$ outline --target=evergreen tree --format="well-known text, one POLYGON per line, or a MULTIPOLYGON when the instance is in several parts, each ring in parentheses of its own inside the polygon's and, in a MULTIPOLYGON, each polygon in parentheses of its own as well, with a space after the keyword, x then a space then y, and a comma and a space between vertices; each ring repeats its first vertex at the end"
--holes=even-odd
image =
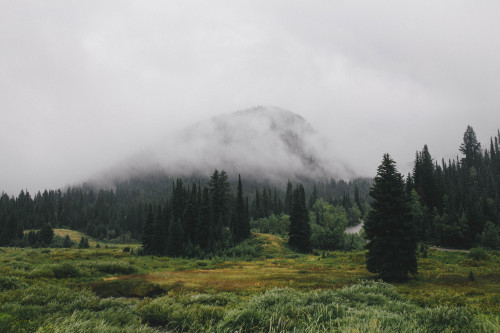
POLYGON ((63 242, 63 248, 71 248, 73 244, 73 242, 70 238, 69 235, 65 235, 63 242))
POLYGON ((250 235, 250 226, 247 214, 243 197, 243 192, 241 178, 239 174, 238 181, 237 190, 236 203, 235 216, 236 220, 234 224, 233 236, 236 241, 240 241, 244 239, 250 235))
POLYGON ((148 254, 152 254, 154 251, 154 243, 153 239, 154 235, 154 217, 151 204, 149 204, 148 209, 147 217, 144 223, 142 239, 142 245, 144 249, 144 253, 148 254))
POLYGON ((293 190, 292 183, 288 179, 285 197, 285 210, 284 212, 289 215, 290 214, 291 214, 293 202, 293 190))
POLYGON ((169 237, 167 245, 167 254, 171 256, 181 256, 184 251, 184 232, 182 223, 180 219, 178 219, 171 222, 169 228, 169 237))
POLYGON ((164 219, 162 211, 160 206, 158 206, 158 210, 156 215, 154 219, 153 228, 152 243, 152 247, 151 252, 157 255, 163 255, 165 251, 165 242, 166 244, 164 225, 164 219))
POLYGON ((370 191, 370 195, 373 199, 372 207, 364 227, 368 241, 367 248, 367 269, 371 272, 379 274, 381 278, 387 281, 405 281, 408 277, 408 273, 417 274, 417 262, 416 258, 417 240, 409 206, 409 200, 405 190, 405 185, 401 175, 397 172, 395 162, 390 158, 389 154, 385 154, 382 163, 378 168, 374 184, 370 191))
POLYGON ((315 183, 313 186, 313 189, 309 198, 309 204, 308 209, 311 210, 312 210, 315 203, 318 198, 317 190, 316 185, 315 183))
POLYGON ((212 221, 214 221, 218 234, 222 226, 229 226, 229 222, 230 212, 229 208, 230 196, 230 186, 228 181, 228 177, 225 171, 223 169, 219 174, 219 170, 215 170, 209 181, 209 191, 211 198, 211 203, 212 221))
POLYGON ((195 243, 197 223, 198 215, 199 215, 198 210, 197 198, 198 194, 195 183, 193 183, 190 193, 189 190, 187 194, 188 197, 185 210, 184 217, 185 235, 186 243, 194 244, 195 243))
POLYGON ((481 145, 477 140, 475 132, 471 126, 467 126, 466 132, 464 134, 463 138, 463 142, 460 146, 460 152, 464 153, 464 157, 462 160, 467 170, 473 167, 477 168, 480 162, 482 155, 481 149, 481 145))
POLYGON ((44 223, 41 228, 40 231, 40 236, 41 246, 49 247, 52 242, 54 234, 53 230, 50 224, 48 223, 44 223))
POLYGON ((212 223, 210 202, 209 191, 206 185, 203 190, 199 212, 198 224, 196 229, 197 231, 196 239, 195 243, 200 245, 201 248, 205 250, 209 248, 210 244, 214 241, 210 239, 210 232, 212 229, 212 223))
POLYGON ((79 248, 82 249, 90 248, 89 242, 87 238, 86 237, 82 237, 80 240, 79 244, 79 248))
POLYGON ((310 250, 310 245, 311 229, 307 210, 304 187, 300 183, 293 192, 292 210, 290 216, 289 245, 294 248, 302 252, 306 252, 310 250))

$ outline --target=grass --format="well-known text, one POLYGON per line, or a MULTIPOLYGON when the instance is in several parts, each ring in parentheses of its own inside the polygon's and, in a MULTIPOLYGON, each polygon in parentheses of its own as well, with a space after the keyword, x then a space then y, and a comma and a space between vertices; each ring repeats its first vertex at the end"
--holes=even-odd
MULTIPOLYGON (((450 331, 468 331, 456 328, 464 325, 459 318, 468 318, 475 331, 500 331, 500 257, 497 252, 489 252, 486 258, 477 260, 465 253, 429 250, 427 258, 419 258, 419 274, 407 283, 388 285, 373 284, 377 277, 365 270, 365 252, 325 252, 320 255, 298 254, 289 249, 281 237, 263 234, 255 234, 229 257, 225 256, 208 259, 192 259, 149 256, 138 256, 122 250, 125 245, 137 250, 139 244, 123 244, 112 248, 60 249, 0 248, 0 332, 60 332, 84 331, 91 327, 98 332, 121 332, 125 327, 130 331, 154 332, 158 329, 229 332, 273 332, 295 330, 299 332, 328 332, 332 331, 367 332, 396 332, 401 330, 411 332, 436 331, 433 327, 441 327, 450 331), (472 270, 475 280, 468 279, 472 270), (398 322, 404 322, 406 326, 399 326, 398 322)), ((75 232, 57 231, 75 237, 84 236, 75 232)))

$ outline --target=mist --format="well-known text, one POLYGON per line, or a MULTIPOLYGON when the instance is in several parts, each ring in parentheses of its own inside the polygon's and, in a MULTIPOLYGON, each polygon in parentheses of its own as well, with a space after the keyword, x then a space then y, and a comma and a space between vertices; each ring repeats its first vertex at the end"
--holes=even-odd
MULTIPOLYGON (((406 3, 388 0, 382 4, 368 1, 306 3, 298 1, 188 1, 179 3, 152 1, 147 3, 127 1, 80 2, 20 0, 1 4, 0 16, 0 190, 14 195, 27 188, 31 192, 81 183, 128 160, 139 153, 162 166, 175 159, 178 168, 198 161, 193 158, 211 150, 183 131, 195 123, 259 105, 270 105, 294 112, 304 118, 321 138, 318 144, 305 142, 307 154, 317 157, 320 167, 309 172, 320 174, 320 169, 339 177, 374 175, 384 153, 390 153, 403 173, 410 171, 415 152, 427 144, 435 159, 456 157, 466 125, 472 125, 482 143, 486 144, 500 126, 500 42, 498 38, 500 3, 491 1, 478 2, 453 1, 406 3), (178 135, 186 135, 186 148, 170 147, 178 135)), ((246 162, 235 166, 246 172, 243 165, 267 170, 266 156, 285 173, 302 172, 300 159, 280 155, 257 142, 248 149, 260 150, 258 162, 232 144, 214 160, 206 160, 207 169, 228 162, 234 154, 246 162)))
POLYGON ((186 176, 209 177, 215 169, 224 170, 234 179, 239 173, 245 179, 263 181, 285 186, 288 180, 297 181, 304 179, 325 181, 331 178, 351 179, 356 175, 346 162, 330 154, 329 142, 308 123, 306 119, 290 111, 276 107, 260 106, 217 116, 193 124, 185 128, 167 135, 161 142, 139 152, 122 161, 117 165, 91 178, 97 185, 112 185, 117 182, 132 177, 138 177, 154 173, 160 173, 172 176, 186 176))

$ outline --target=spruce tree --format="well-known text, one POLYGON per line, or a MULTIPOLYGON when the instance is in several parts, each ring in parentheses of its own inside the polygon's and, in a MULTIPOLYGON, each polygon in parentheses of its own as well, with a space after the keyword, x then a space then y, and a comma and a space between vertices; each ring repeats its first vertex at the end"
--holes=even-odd
POLYGON ((41 228, 40 231, 40 237, 41 245, 44 247, 49 247, 52 242, 54 234, 53 230, 50 224, 48 223, 44 223, 41 228))
POLYGON ((287 186, 285 197, 285 201, 284 206, 285 204, 285 211, 283 211, 287 214, 291 214, 293 202, 293 189, 292 184, 288 179, 287 186))
POLYGON ((373 199, 372 207, 364 226, 367 238, 369 242, 366 246, 368 250, 367 257, 367 268, 370 272, 377 273, 384 281, 403 281, 408 279, 408 273, 417 274, 417 263, 416 256, 417 242, 416 231, 412 223, 412 218, 407 194, 402 176, 397 172, 395 163, 388 154, 384 154, 382 163, 379 167, 373 186, 370 190, 370 194, 373 199))
POLYGON ((153 253, 154 251, 154 242, 153 238, 154 232, 154 218, 151 204, 148 205, 148 210, 147 217, 144 223, 143 230, 142 241, 142 245, 144 249, 144 253, 149 254, 153 253))
POLYGON ((82 249, 90 248, 89 242, 88 239, 89 238, 83 237, 80 240, 79 244, 79 248, 82 249))
POLYGON ((233 236, 236 241, 240 241, 244 239, 249 236, 250 232, 250 227, 247 214, 246 213, 245 205, 243 197, 243 193, 242 186, 241 177, 239 174, 238 180, 235 215, 236 220, 234 224, 233 236))
POLYGON ((197 224, 198 214, 199 216, 198 209, 197 198, 198 194, 195 182, 192 185, 191 191, 187 193, 187 199, 185 211, 184 215, 185 237, 186 243, 195 244, 195 239, 197 224))
POLYGON ((196 230, 197 232, 195 238, 196 239, 195 243, 200 245, 201 248, 205 250, 209 248, 209 245, 213 242, 210 238, 210 231, 212 228, 212 223, 210 202, 209 191, 206 185, 203 190, 199 212, 198 222, 196 230))
POLYGON ((184 248, 184 232, 182 223, 180 219, 176 219, 178 220, 174 220, 170 223, 169 230, 169 237, 167 245, 167 251, 168 255, 173 256, 179 256, 183 254, 184 248))
POLYGON ((151 252, 157 255, 163 255, 165 251, 165 242, 166 244, 164 225, 165 227, 164 219, 162 211, 161 206, 158 206, 157 214, 154 219, 153 227, 152 244, 152 250, 151 252))
POLYGON ((306 252, 310 250, 310 245, 311 229, 307 209, 304 188, 302 184, 298 184, 293 193, 292 209, 290 219, 289 240, 288 242, 290 246, 302 252, 306 252))

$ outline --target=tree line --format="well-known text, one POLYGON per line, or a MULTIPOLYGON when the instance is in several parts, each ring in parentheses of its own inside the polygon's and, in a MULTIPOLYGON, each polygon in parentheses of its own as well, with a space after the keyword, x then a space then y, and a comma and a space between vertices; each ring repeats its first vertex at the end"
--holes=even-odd
MULTIPOLYGON (((54 228, 67 228, 80 231, 94 238, 108 242, 129 242, 142 239, 143 227, 147 219, 151 220, 150 205, 154 221, 159 216, 165 220, 171 204, 171 198, 175 196, 175 224, 181 214, 179 212, 190 206, 194 200, 190 200, 189 204, 182 203, 184 199, 189 199, 194 187, 203 200, 203 187, 210 184, 211 178, 189 178, 175 179, 163 174, 152 174, 115 182, 112 188, 98 188, 94 185, 87 184, 56 190, 47 190, 37 193, 33 196, 26 190, 21 190, 17 197, 1 193, 0 198, 0 246, 32 246, 23 235, 23 230, 40 230, 43 225, 48 224, 54 228), (179 190, 178 181, 182 182, 183 191, 179 190)), ((368 177, 347 182, 333 179, 322 182, 306 180, 303 181, 308 209, 312 206, 317 198, 322 198, 327 202, 345 207, 350 222, 355 223, 360 212, 367 209, 367 194, 371 181, 368 177)), ((292 207, 292 182, 284 188, 261 183, 253 179, 244 180, 243 196, 249 219, 254 221, 284 214, 289 217, 292 207)), ((238 179, 231 180, 227 177, 225 186, 226 194, 230 197, 229 202, 235 203, 238 187, 238 179)), ((223 220, 227 223, 227 216, 223 215, 223 220)), ((237 209, 233 203, 230 210, 237 209)))
POLYGON ((439 165, 434 162, 426 144, 422 151, 417 152, 413 170, 405 180, 397 170, 395 162, 388 154, 384 155, 370 192, 373 201, 365 225, 365 230, 367 241, 367 269, 388 281, 403 281, 408 279, 408 274, 417 274, 418 268, 416 254, 418 242, 426 242, 463 248, 479 245, 496 250, 500 245, 500 158, 499 143, 500 135, 490 139, 490 149, 483 151, 472 127, 468 125, 459 149, 464 157, 439 165))
POLYGON ((236 198, 232 197, 227 175, 225 171, 215 170, 208 183, 202 186, 195 183, 187 187, 181 179, 177 179, 171 197, 163 205, 159 204, 155 206, 149 204, 147 217, 144 223, 142 237, 143 250, 147 254, 178 256, 183 255, 190 255, 194 256, 223 250, 245 239, 250 235, 249 210, 248 199, 244 197, 241 179, 239 175, 236 198))
POLYGON ((500 134, 490 139, 489 149, 483 149, 472 127, 468 126, 464 134, 459 150, 462 156, 446 162, 442 159, 440 164, 431 157, 428 146, 424 145, 422 151, 417 151, 412 172, 406 178, 406 191, 411 199, 411 209, 416 232, 420 241, 449 247, 466 248, 478 245, 496 249, 500 247, 500 150, 499 146, 500 134))

